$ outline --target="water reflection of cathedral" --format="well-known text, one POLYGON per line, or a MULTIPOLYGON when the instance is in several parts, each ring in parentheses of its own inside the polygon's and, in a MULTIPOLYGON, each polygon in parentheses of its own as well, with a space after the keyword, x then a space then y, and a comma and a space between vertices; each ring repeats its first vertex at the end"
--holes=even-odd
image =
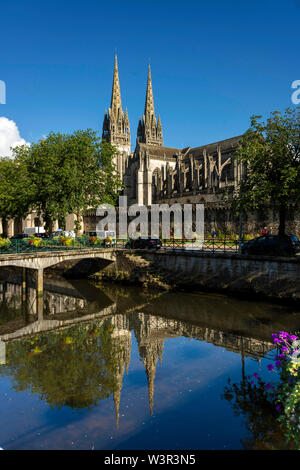
MULTIPOLYGON (((86 306, 87 300, 66 295, 48 292, 45 298, 49 305, 49 309, 41 315, 35 317, 27 324, 17 324, 14 318, 13 324, 15 331, 8 329, 6 334, 0 333, 0 339, 5 341, 20 340, 26 336, 67 327, 76 323, 87 322, 97 319, 98 325, 109 324, 112 332, 111 337, 113 348, 116 352, 117 364, 115 371, 115 379, 116 385, 113 395, 116 414, 117 427, 119 422, 119 412, 124 378, 130 366, 133 334, 136 340, 140 359, 144 366, 147 379, 149 407, 152 416, 154 405, 155 380, 158 363, 162 364, 163 358, 164 343, 167 338, 173 338, 184 337, 206 342, 240 354, 242 358, 251 357, 259 360, 274 348, 272 343, 261 339, 239 335, 213 328, 214 320, 211 321, 212 327, 199 325, 192 321, 171 318, 145 313, 139 310, 151 307, 151 300, 147 307, 136 306, 136 311, 121 309, 123 313, 116 313, 119 311, 116 303, 92 313, 81 314, 79 317, 73 314, 67 318, 61 315, 64 311, 80 310, 86 306)), ((20 305, 20 286, 7 284, 1 289, 2 300, 16 308, 20 305)), ((29 299, 34 295, 29 291, 29 299)))
POLYGON ((111 319, 111 323, 114 328, 113 337, 115 344, 119 349, 117 376, 117 388, 114 393, 114 400, 116 412, 117 426, 119 421, 119 411, 124 375, 129 368, 130 362, 132 343, 132 331, 137 341, 140 360, 143 362, 147 379, 149 405, 150 413, 152 416, 154 404, 155 379, 158 362, 162 363, 163 357, 164 341, 168 338, 185 337, 207 342, 234 352, 241 354, 242 358, 249 357, 259 360, 271 351, 275 346, 270 342, 244 337, 190 324, 187 322, 141 313, 125 315, 114 315, 111 319))

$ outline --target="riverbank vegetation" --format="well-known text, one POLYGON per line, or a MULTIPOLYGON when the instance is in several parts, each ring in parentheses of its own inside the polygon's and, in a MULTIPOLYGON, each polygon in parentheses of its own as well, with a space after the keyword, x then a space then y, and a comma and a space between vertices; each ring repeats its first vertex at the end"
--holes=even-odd
POLYGON ((252 116, 250 127, 243 137, 235 157, 242 168, 242 175, 240 183, 236 189, 231 200, 234 212, 243 215, 255 210, 259 210, 270 207, 279 214, 279 235, 284 235, 287 215, 290 209, 299 206, 300 198, 300 108, 289 108, 283 113, 274 110, 265 122, 261 120, 261 116, 252 116))

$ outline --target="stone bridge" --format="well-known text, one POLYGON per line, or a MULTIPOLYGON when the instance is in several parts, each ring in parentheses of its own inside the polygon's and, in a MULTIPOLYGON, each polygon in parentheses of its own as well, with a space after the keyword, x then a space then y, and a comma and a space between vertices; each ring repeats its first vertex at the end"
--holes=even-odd
POLYGON ((112 262, 116 261, 116 250, 107 248, 103 249, 78 249, 55 251, 26 253, 6 254, 0 255, 0 267, 11 267, 11 266, 38 270, 45 269, 65 261, 74 260, 101 258, 112 262))
POLYGON ((22 268, 22 288, 25 293, 27 278, 27 270, 30 269, 35 270, 36 274, 36 279, 37 301, 38 303, 43 301, 43 281, 44 269, 54 266, 66 261, 89 259, 102 259, 111 262, 116 262, 116 250, 111 248, 88 248, 86 249, 74 249, 54 251, 42 252, 37 251, 35 252, 26 253, 4 254, 0 255, 0 268, 7 267, 13 267, 22 268))

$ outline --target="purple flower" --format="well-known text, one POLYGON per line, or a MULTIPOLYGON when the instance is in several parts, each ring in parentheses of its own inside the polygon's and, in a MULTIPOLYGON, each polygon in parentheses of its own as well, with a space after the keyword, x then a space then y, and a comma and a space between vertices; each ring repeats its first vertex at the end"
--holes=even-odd
POLYGON ((274 365, 273 364, 269 364, 267 367, 269 371, 275 370, 274 369, 274 365))
POLYGON ((286 332, 282 332, 281 330, 278 334, 280 337, 285 338, 290 335, 286 332))
POLYGON ((258 379, 259 376, 257 372, 256 372, 252 375, 257 379, 258 379))
POLYGON ((274 338, 273 341, 273 343, 277 344, 275 343, 281 343, 282 341, 282 340, 278 338, 274 338))
POLYGON ((276 361, 275 365, 276 365, 277 368, 280 368, 282 363, 280 362, 282 361, 276 361))
POLYGON ((280 411, 281 407, 282 406, 278 405, 276 407, 276 411, 280 411))
POLYGON ((265 387, 267 389, 271 389, 271 384, 269 383, 267 383, 265 387))
POLYGON ((299 339, 298 336, 294 335, 292 335, 288 338, 292 341, 299 339))
POLYGON ((282 347, 281 351, 282 353, 287 352, 288 354, 289 350, 288 347, 284 346, 285 347, 282 347))

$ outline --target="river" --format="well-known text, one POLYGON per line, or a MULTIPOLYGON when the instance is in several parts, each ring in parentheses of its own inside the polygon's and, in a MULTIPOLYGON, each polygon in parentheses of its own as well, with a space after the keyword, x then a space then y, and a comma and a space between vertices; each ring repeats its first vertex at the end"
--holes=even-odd
POLYGON ((69 281, 56 278, 46 280, 43 304, 36 302, 35 290, 29 286, 25 297, 20 284, 0 281, 0 338, 6 353, 0 366, 0 447, 7 449, 281 449, 293 448, 291 444, 287 444, 274 415, 261 395, 249 396, 249 385, 254 373, 259 371, 262 378, 269 380, 270 374, 266 367, 274 357, 275 351, 271 339, 272 333, 279 331, 295 332, 300 330, 300 313, 296 308, 255 301, 238 300, 221 295, 147 291, 139 288, 109 284, 97 285, 89 281, 69 281))

